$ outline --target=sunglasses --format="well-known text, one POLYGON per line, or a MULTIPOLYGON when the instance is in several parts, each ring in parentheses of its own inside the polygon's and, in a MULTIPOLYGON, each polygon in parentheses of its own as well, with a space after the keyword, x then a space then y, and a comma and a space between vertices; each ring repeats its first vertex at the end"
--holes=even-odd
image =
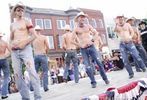
POLYGON ((24 9, 17 9, 16 12, 24 12, 24 9))

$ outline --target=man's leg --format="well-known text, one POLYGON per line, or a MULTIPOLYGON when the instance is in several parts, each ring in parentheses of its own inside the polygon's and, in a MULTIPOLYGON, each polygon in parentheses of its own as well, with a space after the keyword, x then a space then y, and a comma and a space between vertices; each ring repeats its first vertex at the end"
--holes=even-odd
POLYGON ((33 56, 32 49, 30 45, 29 45, 21 52, 21 56, 26 66, 27 70, 29 73, 30 78, 34 91, 34 99, 37 100, 41 100, 40 87, 40 82, 39 77, 35 69, 34 59, 33 56))
POLYGON ((143 44, 137 44, 136 47, 138 51, 140 56, 144 62, 147 68, 147 53, 143 46, 141 45, 143 44))
POLYGON ((128 50, 132 53, 130 53, 135 60, 136 58, 137 63, 139 64, 141 69, 144 71, 146 71, 145 66, 145 65, 142 59, 139 55, 139 53, 136 48, 134 44, 132 43, 131 43, 127 44, 127 46, 128 50))
POLYGON ((96 86, 96 82, 93 71, 90 65, 89 55, 88 51, 89 52, 87 49, 83 49, 82 47, 81 51, 84 62, 84 63, 86 67, 86 72, 91 81, 92 88, 95 88, 96 86))
POLYGON ((7 95, 8 93, 8 86, 10 79, 9 81, 10 76, 10 72, 9 65, 7 59, 2 59, 4 60, 0 60, 2 62, 3 62, 1 65, 4 76, 4 79, 2 87, 2 91, 1 96, 2 94, 2 99, 4 99, 8 97, 7 95))
POLYGON ((104 66, 98 57, 97 51, 96 50, 94 46, 92 46, 89 51, 91 56, 94 61, 96 61, 96 62, 99 67, 100 74, 102 78, 105 82, 107 84, 109 84, 109 82, 106 74, 104 68, 104 66))
POLYGON ((77 53, 75 52, 73 52, 72 60, 74 67, 74 73, 75 83, 78 83, 79 81, 79 73, 78 64, 78 60, 77 53))
POLYGON ((23 80, 22 67, 22 63, 18 55, 19 53, 19 51, 14 51, 11 53, 12 61, 12 65, 14 72, 14 74, 16 82, 17 87, 22 97, 22 100, 30 100, 29 90, 27 84, 26 85, 24 78, 23 80))
POLYGON ((125 43, 121 43, 120 45, 120 49, 122 56, 124 64, 124 66, 129 74, 129 78, 133 78, 134 77, 134 73, 131 66, 129 61, 128 58, 128 54, 126 48, 126 44, 125 43))
POLYGON ((68 80, 69 71, 68 73, 70 65, 70 55, 68 53, 65 59, 65 63, 66 63, 64 71, 64 75, 63 78, 66 83, 68 80))
POLYGON ((40 58, 42 59, 41 64, 42 69, 43 67, 43 83, 44 91, 48 91, 48 70, 49 70, 48 66, 48 62, 47 58, 48 60, 47 56, 44 55, 40 58))

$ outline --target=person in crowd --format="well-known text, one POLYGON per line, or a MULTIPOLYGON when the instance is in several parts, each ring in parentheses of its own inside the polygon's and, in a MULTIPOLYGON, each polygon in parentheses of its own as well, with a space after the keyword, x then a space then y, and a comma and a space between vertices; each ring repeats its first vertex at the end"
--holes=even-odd
POLYGON ((49 52, 49 44, 47 38, 43 35, 41 34, 41 30, 42 30, 38 24, 36 27, 35 25, 35 30, 37 35, 35 40, 34 40, 32 44, 33 44, 34 55, 35 67, 35 68, 38 74, 40 68, 42 69, 43 73, 43 88, 46 93, 49 89, 48 86, 48 69, 49 71, 48 66, 48 59, 47 55, 49 52))
POLYGON ((102 77, 105 83, 108 84, 110 83, 105 72, 104 67, 104 66, 100 60, 98 56, 97 50, 95 49, 94 42, 96 38, 94 37, 99 33, 90 25, 85 23, 85 19, 89 16, 83 12, 79 12, 81 13, 78 13, 76 17, 75 16, 76 27, 75 27, 73 32, 74 36, 75 39, 73 39, 74 41, 77 37, 77 41, 75 41, 75 44, 79 47, 80 47, 83 59, 84 59, 84 63, 86 67, 86 72, 91 81, 91 84, 92 88, 96 88, 96 86, 97 82, 96 82, 92 68, 90 62, 90 56, 92 60, 93 59, 94 59, 96 63, 99 67, 100 74, 102 77), (91 39, 91 35, 93 36, 91 39))
POLYGON ((36 38, 36 33, 33 26, 32 22, 24 17, 25 11, 25 5, 24 5, 20 2, 19 1, 11 10, 11 17, 13 20, 10 27, 10 35, 11 51, 12 49, 11 55, 12 61, 12 65, 14 72, 14 74, 17 86, 22 98, 22 100, 30 100, 30 96, 29 91, 30 90, 27 86, 26 82, 25 81, 22 77, 23 77, 22 70, 22 63, 24 63, 28 72, 29 72, 30 79, 32 83, 34 91, 34 99, 37 100, 41 100, 40 87, 40 83, 38 74, 36 72, 34 62, 33 54, 31 45, 32 41, 36 38))
POLYGON ((134 73, 128 59, 128 54, 127 52, 129 51, 133 58, 136 59, 141 68, 145 73, 146 70, 145 65, 140 56, 139 55, 139 54, 133 42, 132 38, 134 34, 134 31, 130 24, 125 22, 125 20, 124 16, 117 16, 116 19, 116 25, 114 30, 117 34, 120 39, 120 49, 122 56, 124 64, 124 65, 126 69, 129 74, 129 78, 133 78, 134 77, 134 73))
POLYGON ((0 33, 0 75, 3 71, 3 79, 1 91, 1 98, 4 99, 8 98, 8 86, 10 79, 9 80, 10 74, 10 70, 9 65, 7 59, 8 56, 9 58, 11 50, 7 42, 2 39, 2 38, 4 34, 1 32, 0 33))
POLYGON ((69 71, 71 61, 72 61, 74 68, 74 77, 75 83, 78 83, 79 81, 79 77, 78 62, 78 58, 76 49, 77 47, 72 40, 73 36, 72 32, 69 25, 66 25, 64 29, 65 30, 65 34, 63 36, 62 48, 64 49, 66 53, 65 62, 66 64, 64 74, 64 79, 67 83, 67 77, 69 73, 68 74, 68 69, 69 71))

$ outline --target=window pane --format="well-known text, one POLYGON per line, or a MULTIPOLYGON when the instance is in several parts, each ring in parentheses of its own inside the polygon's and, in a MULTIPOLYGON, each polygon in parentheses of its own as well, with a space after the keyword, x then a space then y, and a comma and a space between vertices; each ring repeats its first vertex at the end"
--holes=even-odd
POLYGON ((62 36, 59 35, 58 38, 58 47, 61 48, 62 48, 62 39, 63 41, 62 36))
POLYGON ((51 29, 52 28, 51 24, 51 20, 49 19, 44 19, 44 23, 45 29, 51 29))
POLYGON ((74 28, 74 20, 70 20, 70 26, 73 31, 74 28))
POLYGON ((48 36, 49 38, 49 47, 50 49, 54 49, 54 43, 53 36, 48 36))
POLYGON ((43 20, 41 19, 35 19, 35 25, 39 25, 43 30, 43 20))

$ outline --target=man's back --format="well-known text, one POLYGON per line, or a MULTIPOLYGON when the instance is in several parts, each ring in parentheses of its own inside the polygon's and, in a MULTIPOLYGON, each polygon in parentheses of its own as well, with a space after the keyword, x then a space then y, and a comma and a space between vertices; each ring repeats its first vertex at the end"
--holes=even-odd
POLYGON ((42 35, 37 35, 36 39, 33 41, 33 45, 34 53, 35 55, 46 54, 47 53, 46 50, 47 48, 45 43, 46 39, 46 37, 42 35))

